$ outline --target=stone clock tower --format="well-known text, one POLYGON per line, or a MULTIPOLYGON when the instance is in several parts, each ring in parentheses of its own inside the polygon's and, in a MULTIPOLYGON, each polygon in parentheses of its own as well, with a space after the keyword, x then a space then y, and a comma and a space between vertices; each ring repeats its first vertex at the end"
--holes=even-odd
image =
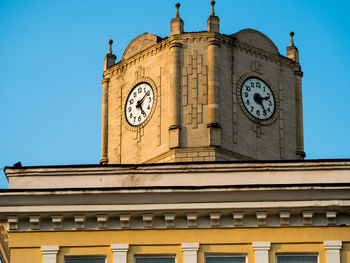
POLYGON ((273 42, 263 33, 250 29, 246 29, 230 35, 220 34, 220 21, 214 10, 215 1, 211 1, 212 10, 207 22, 207 32, 184 32, 184 23, 179 15, 179 4, 176 4, 176 16, 171 21, 171 36, 164 39, 147 32, 133 39, 125 50, 120 61, 116 63, 116 56, 112 54, 111 41, 109 51, 105 59, 104 77, 102 81, 103 91, 102 143, 102 164, 109 164, 178 162, 240 160, 278 160, 301 159, 305 157, 303 141, 302 94, 301 80, 303 75, 299 62, 298 50, 294 45, 292 32, 290 45, 287 49, 287 57, 282 56, 273 42))

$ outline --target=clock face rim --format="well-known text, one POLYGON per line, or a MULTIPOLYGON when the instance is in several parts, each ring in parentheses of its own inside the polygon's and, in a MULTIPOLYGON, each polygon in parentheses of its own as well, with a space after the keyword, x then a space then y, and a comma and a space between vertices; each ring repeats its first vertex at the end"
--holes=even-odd
POLYGON ((141 125, 147 121, 147 120, 151 115, 154 105, 154 92, 152 87, 149 83, 145 82, 139 82, 138 84, 134 85, 132 89, 130 90, 126 100, 124 110, 125 118, 127 122, 130 126, 136 127, 140 127, 141 125), (151 94, 149 95, 152 99, 153 100, 151 109, 146 116, 144 120, 140 123, 135 125, 130 122, 128 117, 127 116, 127 108, 130 96, 131 96, 135 89, 137 89, 141 84, 146 84, 151 90, 151 94))
POLYGON ((272 84, 271 81, 262 75, 259 74, 255 72, 249 72, 244 74, 239 78, 239 79, 236 86, 236 94, 238 103, 240 107, 244 113, 248 118, 250 120, 255 123, 263 126, 267 126, 272 124, 278 119, 280 107, 279 104, 279 94, 272 84), (250 114, 246 108, 243 101, 242 100, 242 96, 241 96, 243 84, 250 78, 254 78, 259 79, 265 83, 268 86, 272 93, 274 98, 275 105, 274 112, 269 119, 259 119, 250 114))
POLYGON ((241 98, 243 105, 248 113, 253 117, 258 120, 261 121, 266 121, 272 118, 276 110, 275 99, 274 92, 273 91, 267 83, 262 79, 258 77, 251 76, 251 77, 246 78, 243 82, 241 86, 241 98), (271 93, 273 101, 273 111, 271 115, 267 118, 266 119, 262 118, 260 118, 252 114, 247 107, 245 102, 244 101, 243 97, 243 93, 242 91, 246 82, 250 80, 250 79, 259 80, 264 84, 271 93))
POLYGON ((158 101, 158 88, 154 81, 151 78, 147 77, 138 77, 130 86, 128 85, 129 88, 123 91, 122 89, 122 94, 126 94, 122 100, 123 102, 122 107, 124 111, 122 115, 122 121, 123 125, 127 130, 135 132, 141 129, 147 125, 152 118, 153 115, 156 110, 158 101), (137 85, 141 84, 145 83, 149 85, 153 91, 153 105, 151 110, 149 114, 144 122, 137 126, 132 126, 128 121, 126 115, 126 110, 127 100, 132 91, 137 85))

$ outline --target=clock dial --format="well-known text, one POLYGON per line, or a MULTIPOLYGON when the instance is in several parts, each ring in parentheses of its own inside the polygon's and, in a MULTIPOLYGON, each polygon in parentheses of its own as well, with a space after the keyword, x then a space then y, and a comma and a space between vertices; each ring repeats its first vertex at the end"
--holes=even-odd
POLYGON ((125 116, 128 123, 132 126, 138 126, 145 122, 151 113, 154 103, 154 92, 151 86, 147 83, 139 83, 131 90, 128 96, 125 106, 125 116))
POLYGON ((241 99, 245 108, 250 115, 259 120, 266 120, 272 117, 275 111, 275 99, 273 93, 271 89, 264 81, 260 79, 255 77, 251 77, 244 81, 241 87, 241 99))

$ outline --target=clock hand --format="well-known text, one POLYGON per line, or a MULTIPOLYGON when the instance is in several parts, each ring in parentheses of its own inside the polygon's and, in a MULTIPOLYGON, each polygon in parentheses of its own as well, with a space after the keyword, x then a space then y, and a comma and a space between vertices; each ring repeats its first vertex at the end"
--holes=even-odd
POLYGON ((142 104, 145 99, 150 93, 149 90, 140 101, 137 102, 141 104, 142 104))

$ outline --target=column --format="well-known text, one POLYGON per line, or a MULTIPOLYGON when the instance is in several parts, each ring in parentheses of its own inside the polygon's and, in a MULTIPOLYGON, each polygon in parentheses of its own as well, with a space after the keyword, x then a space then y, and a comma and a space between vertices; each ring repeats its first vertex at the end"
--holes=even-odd
POLYGON ((253 242, 253 247, 255 254, 255 263, 269 263, 269 252, 271 245, 271 243, 269 242, 253 242))
POLYGON ((220 123, 219 116, 220 112, 219 105, 220 100, 219 87, 219 65, 218 61, 219 59, 219 55, 220 41, 214 37, 213 39, 209 40, 208 45, 208 122, 207 126, 209 130, 209 146, 220 146, 220 123))
POLYGON ((113 255, 113 263, 127 263, 127 253, 129 248, 129 244, 111 244, 111 248, 113 255))
POLYGON ((41 250, 43 255, 43 263, 56 263, 57 261, 57 255, 59 250, 59 246, 41 246, 41 250))
POLYGON ((169 130, 169 148, 175 148, 180 147, 180 101, 181 79, 181 52, 182 44, 177 42, 172 42, 170 45, 171 60, 170 73, 170 79, 169 102, 169 119, 170 123, 169 130))
POLYGON ((305 155, 304 148, 303 127, 303 114, 302 93, 302 82, 303 72, 301 71, 296 71, 294 72, 295 76, 295 82, 296 102, 296 146, 297 144, 296 154, 299 159, 304 159, 305 155))
POLYGON ((340 263, 340 250, 342 247, 342 241, 334 240, 332 241, 324 241, 324 247, 326 251, 326 262, 329 263, 340 263))
POLYGON ((181 246, 183 253, 183 263, 197 263, 197 254, 199 247, 199 243, 182 243, 181 246))
POLYGON ((105 78, 101 80, 103 90, 102 99, 102 132, 101 153, 101 157, 100 164, 107 164, 108 162, 108 98, 109 82, 110 78, 105 78))

